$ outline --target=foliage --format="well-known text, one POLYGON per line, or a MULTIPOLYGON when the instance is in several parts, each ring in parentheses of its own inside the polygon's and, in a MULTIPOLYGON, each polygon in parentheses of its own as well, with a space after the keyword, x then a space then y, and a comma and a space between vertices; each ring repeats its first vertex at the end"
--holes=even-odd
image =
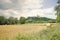
POLYGON ((57 21, 54 19, 52 19, 44 17, 29 17, 26 19, 26 23, 55 23, 57 21))
POLYGON ((9 17, 8 22, 10 24, 17 24, 18 22, 17 18, 11 17, 9 17))
POLYGON ((55 9, 57 12, 57 22, 59 22, 60 24, 60 0, 58 0, 58 4, 59 4, 55 9))
POLYGON ((13 24, 17 24, 21 23, 19 24, 31 23, 55 23, 57 21, 54 19, 52 19, 44 17, 38 17, 40 16, 36 17, 30 17, 24 18, 26 17, 20 17, 19 21, 18 19, 13 17, 5 18, 4 16, 0 16, 0 25, 8 24, 9 25, 13 24))
POLYGON ((60 23, 58 24, 59 23, 52 25, 53 28, 48 29, 41 32, 40 35, 41 40, 60 40, 60 28, 59 30, 60 26, 60 23))
POLYGON ((6 24, 5 23, 5 17, 1 16, 0 17, 0 25, 6 24))
POLYGON ((11 17, 8 18, 8 19, 3 16, 0 16, 0 25, 9 24, 17 24, 18 22, 17 18, 11 17))
POLYGON ((20 20, 19 20, 21 24, 25 24, 26 19, 24 18, 26 17, 20 17, 20 20))
POLYGON ((60 4, 60 0, 58 0, 59 5, 60 4))

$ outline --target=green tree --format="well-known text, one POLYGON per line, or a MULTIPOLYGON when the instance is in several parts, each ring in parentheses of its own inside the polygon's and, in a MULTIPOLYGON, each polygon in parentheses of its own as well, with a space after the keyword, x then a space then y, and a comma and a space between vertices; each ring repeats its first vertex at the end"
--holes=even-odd
POLYGON ((6 24, 5 23, 5 17, 1 16, 0 17, 0 25, 6 24))
POLYGON ((26 18, 24 17, 20 17, 19 21, 21 24, 25 24, 26 18))
POLYGON ((15 25, 16 24, 18 23, 18 19, 16 18, 14 18, 15 25))
POLYGON ((57 4, 58 2, 60 5, 60 0, 58 0, 57 4))
POLYGON ((55 10, 57 11, 57 22, 59 22, 60 24, 60 0, 58 0, 58 5, 55 10))
POLYGON ((8 22, 8 24, 15 24, 15 18, 13 17, 9 17, 8 22))
POLYGON ((18 23, 18 19, 13 17, 9 17, 8 19, 3 16, 0 16, 0 25, 9 24, 7 25, 12 24, 17 24, 18 23))

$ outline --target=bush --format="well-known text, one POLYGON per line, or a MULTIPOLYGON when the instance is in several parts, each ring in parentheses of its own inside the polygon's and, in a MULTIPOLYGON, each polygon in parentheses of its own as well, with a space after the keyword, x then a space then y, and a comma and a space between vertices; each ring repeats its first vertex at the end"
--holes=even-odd
POLYGON ((4 25, 5 23, 5 17, 4 16, 0 16, 0 25, 4 25))
POLYGON ((24 18, 26 17, 20 17, 20 21, 19 19, 20 23, 21 24, 25 24, 26 19, 24 18))

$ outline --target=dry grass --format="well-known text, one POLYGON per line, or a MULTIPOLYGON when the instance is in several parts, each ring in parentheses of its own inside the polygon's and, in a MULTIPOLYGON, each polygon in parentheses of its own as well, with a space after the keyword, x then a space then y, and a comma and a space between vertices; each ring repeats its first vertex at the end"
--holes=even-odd
POLYGON ((47 29, 47 27, 46 26, 36 25, 37 24, 33 25, 29 25, 25 24, 26 25, 0 25, 0 40, 10 40, 17 35, 18 35, 18 33, 27 35, 28 34, 36 33, 43 30, 47 29))

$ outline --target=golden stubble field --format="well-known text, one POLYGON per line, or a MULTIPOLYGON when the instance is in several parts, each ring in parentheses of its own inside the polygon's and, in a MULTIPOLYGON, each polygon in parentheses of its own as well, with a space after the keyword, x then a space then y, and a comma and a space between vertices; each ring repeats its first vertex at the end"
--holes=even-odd
POLYGON ((14 37, 18 35, 18 33, 27 35, 39 32, 43 30, 47 29, 47 26, 41 25, 35 25, 37 24, 33 25, 28 25, 24 24, 26 25, 0 25, 0 40, 8 40, 9 37, 9 40, 10 40, 14 37))

